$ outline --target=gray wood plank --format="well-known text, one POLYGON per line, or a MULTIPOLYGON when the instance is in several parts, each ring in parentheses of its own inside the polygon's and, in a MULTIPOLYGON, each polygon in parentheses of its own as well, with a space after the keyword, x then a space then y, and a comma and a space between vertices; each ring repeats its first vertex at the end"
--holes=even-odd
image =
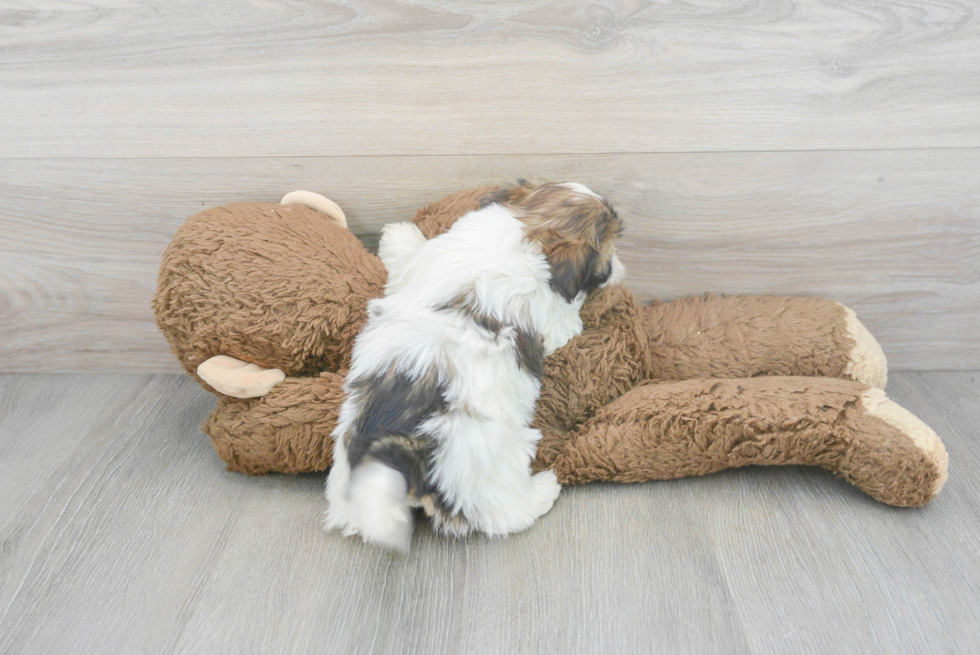
POLYGON ((17 457, 0 459, 0 477, 10 481, 0 505, 0 652, 20 653, 441 652, 615 653, 624 652, 721 653, 817 653, 974 652, 980 647, 975 627, 980 619, 980 486, 970 472, 980 464, 976 435, 980 417, 980 372, 896 373, 889 393, 934 426, 943 437, 951 456, 951 476, 941 496, 925 509, 901 510, 876 503, 825 472, 798 467, 745 469, 692 479, 634 485, 601 484, 565 489, 554 510, 526 532, 508 539, 444 540, 420 525, 408 557, 394 557, 321 529, 323 475, 250 477, 225 472, 196 428, 212 400, 188 378, 177 376, 0 376, 0 449, 17 457), (22 444, 46 436, 33 459, 22 444), (12 489, 20 500, 6 503, 12 489))
POLYGON ((753 652, 944 653, 972 652, 980 647, 980 640, 972 626, 980 624, 980 530, 977 526, 980 486, 969 472, 980 456, 976 441, 980 412, 980 376, 976 372, 926 373, 896 373, 889 385, 889 396, 928 422, 944 439, 950 454, 950 481, 937 501, 921 509, 907 510, 884 507, 847 485, 833 483, 822 471, 796 468, 733 471, 689 483, 697 484, 697 504, 707 517, 707 527, 753 652))
POLYGON ((680 2, 592 4, 539 0, 517 3, 363 0, 340 3, 128 2, 101 0, 80 5, 9 4, 0 11, 0 117, 0 157, 135 157, 568 153, 953 147, 980 145, 980 18, 968 0, 828 2, 815 0, 707 3, 680 2))
POLYGON ((335 534, 322 534, 317 528, 323 508, 321 475, 305 494, 276 494, 277 509, 251 507, 212 576, 179 645, 179 652, 209 653, 233 651, 318 653, 328 647, 344 653, 451 652, 471 653, 628 652, 642 643, 666 652, 728 653, 747 644, 697 512, 681 497, 668 492, 664 502, 609 486, 575 489, 533 531, 507 539, 444 540, 433 535, 426 525, 419 529, 408 558, 394 558, 335 534), (652 525, 672 525, 672 532, 649 535, 645 529, 652 525), (699 633, 683 629, 690 620, 704 627, 699 633), (280 554, 285 538, 288 551, 280 554))
POLYGON ((417 207, 462 188, 524 176, 585 181, 614 201, 628 223, 621 249, 629 270, 628 283, 643 301, 710 292, 824 295, 853 306, 882 343, 894 369, 980 368, 980 149, 959 150, 792 153, 722 153, 568 156, 293 158, 276 159, 0 160, 0 291, 0 371, 29 372, 86 370, 155 372, 179 370, 151 319, 150 304, 162 250, 184 218, 206 207, 239 200, 275 200, 291 189, 306 188, 332 196, 347 210, 353 229, 372 245, 383 223, 407 219, 417 207))
POLYGON ((155 652, 165 652, 178 635, 202 571, 207 569, 243 497, 238 491, 259 490, 238 476, 226 474, 211 455, 207 439, 195 430, 210 399, 183 378, 172 376, 82 376, 67 378, 36 376, 45 388, 31 389, 37 382, 13 386, 10 403, 22 414, 25 408, 38 412, 47 442, 4 421, 2 438, 5 451, 14 441, 37 441, 35 458, 3 462, 3 476, 16 482, 28 500, 3 509, 3 585, 0 589, 0 652, 61 652, 106 653, 147 652, 148 643, 155 652), (66 394, 77 402, 90 393, 113 400, 92 426, 77 425, 75 405, 59 406, 59 399, 66 394), (228 475, 229 487, 198 483, 228 475), (62 449, 58 458, 49 458, 46 450, 62 449))
POLYGON ((34 486, 25 482, 42 480, 51 488, 61 485, 64 468, 71 465, 72 451, 87 448, 86 436, 90 431, 106 429, 106 420, 114 420, 122 409, 129 405, 142 385, 138 384, 120 387, 116 380, 77 376, 0 376, 0 499, 0 525, 4 525, 12 517, 24 512, 34 486))

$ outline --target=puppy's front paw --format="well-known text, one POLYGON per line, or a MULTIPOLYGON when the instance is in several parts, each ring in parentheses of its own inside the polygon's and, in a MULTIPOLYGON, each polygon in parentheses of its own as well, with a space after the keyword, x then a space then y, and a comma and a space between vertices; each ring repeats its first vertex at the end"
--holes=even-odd
POLYGON ((568 343, 573 338, 582 332, 583 324, 580 316, 576 313, 560 321, 554 323, 547 332, 543 335, 544 351, 546 356, 551 354, 568 343))
POLYGON ((413 255, 426 242, 426 238, 417 226, 409 222, 388 223, 383 227, 382 234, 379 244, 379 255, 389 272, 394 268, 398 268, 401 263, 413 255))
POLYGON ((561 486, 558 482, 555 473, 549 469, 538 473, 532 476, 532 501, 535 512, 535 518, 539 517, 550 510, 561 491, 561 486))

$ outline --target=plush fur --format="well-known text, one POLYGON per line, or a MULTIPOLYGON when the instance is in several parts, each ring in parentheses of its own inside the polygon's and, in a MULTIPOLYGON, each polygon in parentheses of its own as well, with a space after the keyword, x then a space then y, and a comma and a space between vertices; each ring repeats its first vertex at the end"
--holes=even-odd
MULTIPOLYGON (((938 494, 946 477, 947 457, 937 434, 884 396, 887 362, 872 336, 846 308, 827 299, 713 295, 640 305, 625 286, 611 285, 589 296, 582 308, 583 332, 543 360, 541 392, 532 425, 542 432, 532 469, 555 471, 561 485, 597 480, 660 480, 748 465, 802 464, 825 467, 883 503, 902 506, 924 505, 938 494)), ((229 469, 249 474, 325 471, 332 463, 332 433, 345 395, 342 386, 355 337, 367 319, 367 302, 381 295, 387 274, 381 261, 325 214, 300 206, 284 207, 271 203, 241 203, 207 210, 189 219, 178 231, 164 257, 154 306, 158 323, 181 363, 192 375, 206 359, 223 354, 286 372, 286 378, 261 397, 239 398, 218 394, 216 407, 202 428, 229 469)), ((412 220, 427 240, 447 231, 460 217, 480 207, 498 188, 482 187, 453 194, 419 209, 412 220)))
POLYGON ((199 366, 214 355, 225 355, 266 368, 279 368, 288 376, 312 376, 324 371, 336 372, 348 367, 352 343, 364 324, 367 301, 381 294, 387 277, 382 261, 367 254, 355 235, 337 225, 328 215, 304 206, 272 203, 237 203, 206 210, 188 219, 174 237, 164 254, 153 304, 157 323, 168 339, 177 358, 200 383, 207 384, 196 374, 199 366))
POLYGON ((384 231, 379 251, 389 273, 385 297, 369 302, 367 324, 355 342, 344 402, 335 432, 334 465, 329 476, 327 525, 384 546, 406 549, 411 530, 409 503, 423 506, 440 531, 456 536, 477 530, 493 536, 520 531, 550 509, 560 489, 552 471, 531 475, 530 463, 542 433, 530 427, 540 389, 543 357, 564 345, 583 329, 579 312, 589 292, 607 285, 621 269, 613 243, 620 230, 619 218, 608 204, 582 185, 556 184, 531 185, 524 182, 486 201, 483 208, 466 214, 444 235, 428 241, 413 224, 390 225, 384 231))

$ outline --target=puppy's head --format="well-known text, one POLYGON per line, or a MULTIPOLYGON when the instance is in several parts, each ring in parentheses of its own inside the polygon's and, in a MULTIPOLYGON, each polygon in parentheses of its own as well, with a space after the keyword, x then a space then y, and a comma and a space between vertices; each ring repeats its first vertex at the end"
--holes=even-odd
POLYGON ((624 268, 616 253, 615 240, 622 232, 622 222, 609 203, 583 185, 575 183, 556 183, 532 184, 520 179, 515 186, 504 188, 486 198, 483 204, 499 203, 514 213, 525 225, 525 239, 538 243, 551 268, 551 288, 570 302, 582 292, 587 293, 607 285, 620 282, 624 274, 624 268))

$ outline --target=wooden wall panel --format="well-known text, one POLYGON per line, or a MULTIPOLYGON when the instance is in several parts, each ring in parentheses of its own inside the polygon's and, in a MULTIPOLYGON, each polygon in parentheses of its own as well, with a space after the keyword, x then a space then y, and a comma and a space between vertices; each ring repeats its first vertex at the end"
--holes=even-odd
POLYGON ((329 194, 347 210, 354 231, 373 244, 382 223, 409 218, 416 207, 463 188, 525 175, 583 181, 610 198, 628 220, 622 248, 631 286, 642 300, 708 292, 824 295, 852 305, 882 342, 893 368, 932 369, 980 368, 980 148, 907 151, 409 157, 0 160, 0 370, 10 372, 86 370, 129 371, 178 371, 153 323, 149 305, 161 253, 175 230, 187 216, 206 207, 238 200, 273 200, 298 187, 329 194))
POLYGON ((980 25, 975 4, 969 0, 804 2, 756 0, 579 3, 562 0, 516 2, 352 0, 341 2, 187 2, 94 0, 83 4, 14 3, 0 8, 0 157, 209 157, 642 152, 980 147, 980 25))

